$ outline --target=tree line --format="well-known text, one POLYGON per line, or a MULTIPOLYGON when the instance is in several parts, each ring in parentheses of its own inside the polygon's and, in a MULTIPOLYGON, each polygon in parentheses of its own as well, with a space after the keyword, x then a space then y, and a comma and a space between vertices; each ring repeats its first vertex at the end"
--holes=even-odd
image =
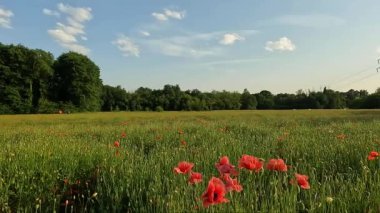
POLYGON ((35 113, 55 113, 60 110, 67 112, 90 111, 160 111, 199 110, 276 109, 328 109, 351 108, 357 109, 362 108, 380 108, 380 87, 375 93, 370 94, 365 90, 350 90, 346 92, 340 92, 325 88, 321 91, 298 91, 294 94, 283 93, 279 94, 273 94, 269 91, 265 90, 252 95, 246 88, 242 93, 225 91, 202 92, 196 89, 182 91, 178 85, 166 85, 161 89, 153 89, 141 87, 133 92, 128 92, 120 86, 103 85, 100 75, 100 68, 86 56, 73 52, 64 53, 55 59, 51 53, 38 49, 30 49, 21 45, 5 45, 0 42, 0 114, 35 113))

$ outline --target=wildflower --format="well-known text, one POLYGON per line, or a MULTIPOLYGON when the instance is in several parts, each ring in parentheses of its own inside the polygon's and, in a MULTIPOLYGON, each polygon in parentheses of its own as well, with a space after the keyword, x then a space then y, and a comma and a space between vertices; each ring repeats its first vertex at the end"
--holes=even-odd
POLYGON ((122 131, 121 138, 125 138, 126 136, 126 134, 127 133, 123 132, 122 131))
POLYGON ((371 151, 368 156, 368 158, 367 156, 368 160, 374 160, 378 157, 380 156, 379 153, 375 151, 371 151))
POLYGON ((192 169, 194 165, 194 164, 189 162, 183 161, 178 163, 178 167, 176 167, 174 168, 174 172, 177 174, 184 174, 189 173, 192 169))
POLYGON ((284 161, 283 159, 270 159, 267 165, 267 169, 269 170, 285 172, 287 171, 287 166, 284 161))
POLYGON ((180 143, 184 146, 188 145, 186 144, 188 143, 184 140, 180 140, 182 141, 180 143))
POLYGON ((332 203, 333 202, 333 198, 331 197, 326 197, 326 202, 328 203, 332 203))
POLYGON ((240 160, 239 163, 239 168, 244 168, 253 171, 254 169, 257 173, 258 172, 263 168, 263 163, 257 158, 253 156, 247 155, 243 155, 240 160))
POLYGON ((188 182, 191 184, 194 184, 202 182, 202 174, 197 172, 191 172, 189 178, 188 182))
POLYGON ((203 194, 202 196, 203 202, 203 206, 205 207, 209 207, 207 206, 211 205, 229 202, 227 201, 229 200, 225 198, 226 190, 224 183, 219 178, 213 177, 212 177, 208 184, 208 186, 206 190, 203 194))
MULTIPOLYGON (((309 177, 308 176, 296 173, 295 175, 296 179, 297 182, 299 186, 303 189, 310 189, 310 186, 308 180, 309 177)), ((293 180, 292 179, 291 184, 294 184, 295 181, 293 180)))
POLYGON ((234 167, 231 163, 230 165, 229 158, 226 156, 222 156, 224 157, 220 158, 219 162, 215 164, 215 165, 221 176, 224 174, 230 174, 235 176, 239 173, 235 170, 235 165, 234 167))
POLYGON ((340 134, 336 136, 336 138, 342 140, 346 138, 346 135, 344 134, 340 134))
POLYGON ((114 147, 118 148, 119 146, 120 148, 120 142, 119 141, 115 141, 114 143, 114 147))
POLYGON ((238 192, 242 191, 243 188, 242 187, 238 181, 237 178, 233 179, 231 178, 229 174, 224 174, 223 178, 226 183, 226 188, 227 192, 231 191, 235 191, 238 192))

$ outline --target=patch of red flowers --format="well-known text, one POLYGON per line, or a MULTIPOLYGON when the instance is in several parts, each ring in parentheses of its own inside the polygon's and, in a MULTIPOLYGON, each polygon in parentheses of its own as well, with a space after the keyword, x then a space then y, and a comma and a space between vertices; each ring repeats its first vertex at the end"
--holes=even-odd
POLYGON ((177 174, 186 174, 190 172, 191 172, 192 168, 193 168, 194 164, 189 162, 183 161, 181 162, 179 162, 177 167, 174 168, 174 172, 177 174))
POLYGON ((230 174, 236 176, 238 175, 238 173, 235 169, 235 166, 231 164, 230 165, 229 158, 226 156, 222 156, 224 157, 220 158, 219 162, 215 164, 215 165, 221 176, 223 176, 225 174, 230 174))
POLYGON ((241 192, 243 188, 238 181, 237 178, 233 179, 231 178, 229 174, 225 174, 223 175, 223 179, 226 183, 225 185, 227 192, 233 191, 240 192, 241 192))
POLYGON ((229 200, 224 197, 226 193, 226 188, 224 184, 221 179, 214 177, 212 177, 208 184, 208 186, 206 190, 203 194, 202 196, 203 202, 203 206, 206 207, 217 204, 229 202, 229 200))
MULTIPOLYGON (((308 181, 309 177, 308 176, 296 173, 295 175, 297 183, 301 188, 306 190, 309 189, 310 189, 310 185, 308 181)), ((295 181, 293 180, 291 182, 293 185, 295 181)))
POLYGON ((248 170, 259 172, 263 167, 263 162, 259 159, 253 156, 248 155, 244 154, 241 158, 239 162, 239 168, 244 168, 248 170))
POLYGON ((115 141, 114 143, 114 147, 118 148, 119 146, 120 148, 120 142, 119 141, 115 141))
POLYGON ((374 160, 380 156, 378 152, 374 151, 371 151, 368 156, 367 159, 370 160, 374 160))
POLYGON ((270 159, 267 165, 267 169, 269 170, 276 171, 286 172, 287 170, 287 166, 284 161, 283 159, 270 159))
POLYGON ((188 182, 191 184, 194 184, 202 182, 202 174, 197 172, 191 172, 189 176, 188 182))

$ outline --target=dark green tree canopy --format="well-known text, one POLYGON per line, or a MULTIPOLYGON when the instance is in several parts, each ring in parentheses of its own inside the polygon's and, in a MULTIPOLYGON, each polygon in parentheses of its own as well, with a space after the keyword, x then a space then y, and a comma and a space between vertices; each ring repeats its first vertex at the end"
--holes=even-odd
POLYGON ((100 76, 100 71, 99 67, 86 56, 74 52, 71 52, 60 55, 54 64, 54 73, 51 86, 52 92, 51 96, 53 100, 57 102, 70 103, 82 111, 98 111, 101 107, 102 83, 100 76))

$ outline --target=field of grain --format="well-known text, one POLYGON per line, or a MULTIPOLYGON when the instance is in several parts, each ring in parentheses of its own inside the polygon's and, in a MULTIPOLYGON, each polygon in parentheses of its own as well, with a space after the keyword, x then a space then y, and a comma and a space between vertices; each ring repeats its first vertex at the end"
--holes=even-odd
POLYGON ((371 151, 380 151, 380 110, 295 110, 290 111, 225 111, 203 112, 131 112, 46 115, 22 115, 0 116, 0 212, 199 212, 380 212, 380 159, 367 160, 371 151), (233 190, 222 194, 224 201, 204 206, 207 196, 202 196, 207 190, 212 177, 223 179, 215 166, 223 156, 227 156, 238 174, 234 177, 243 190, 233 190), (182 161, 193 162, 192 172, 202 173, 202 182, 189 184, 189 174, 176 174, 173 169, 182 161), (262 169, 251 170, 238 166, 243 155, 255 156, 263 165, 262 169), (267 168, 271 159, 283 159, 287 169, 275 171, 267 168), (294 178, 296 173, 308 176, 309 190, 294 178))

